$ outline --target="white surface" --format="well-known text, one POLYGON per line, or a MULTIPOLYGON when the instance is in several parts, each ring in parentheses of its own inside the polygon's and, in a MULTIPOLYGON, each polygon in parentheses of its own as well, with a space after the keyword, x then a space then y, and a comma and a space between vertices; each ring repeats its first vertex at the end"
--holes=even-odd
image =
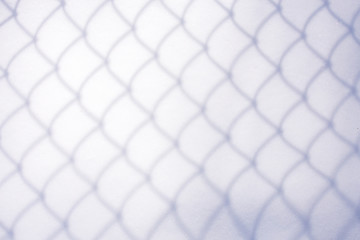
POLYGON ((63 6, 57 1, 9 1, 0 2, 0 239, 156 239, 359 239, 360 164, 359 151, 360 95, 359 91, 360 47, 360 4, 356 1, 332 0, 328 6, 321 1, 211 0, 144 1, 140 0, 94 1, 68 1, 63 6))

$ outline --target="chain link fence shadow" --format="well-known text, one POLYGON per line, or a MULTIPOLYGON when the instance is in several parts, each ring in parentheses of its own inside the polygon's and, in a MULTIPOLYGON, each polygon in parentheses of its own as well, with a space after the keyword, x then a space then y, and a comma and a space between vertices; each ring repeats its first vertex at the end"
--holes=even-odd
POLYGON ((123 240, 254 239, 360 239, 360 15, 360 2, 355 0, 82 0, 76 1, 2 0, 0 4, 0 239, 59 240, 119 239, 123 240))

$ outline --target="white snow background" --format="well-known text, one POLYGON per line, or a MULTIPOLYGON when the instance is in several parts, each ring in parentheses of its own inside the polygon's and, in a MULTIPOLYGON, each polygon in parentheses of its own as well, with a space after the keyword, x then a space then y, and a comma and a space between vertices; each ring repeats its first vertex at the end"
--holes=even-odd
POLYGON ((360 161, 359 152, 360 130, 360 2, 356 0, 136 0, 1 0, 0 5, 0 239, 53 240, 127 239, 178 240, 197 239, 216 240, 261 239, 270 240, 305 239, 360 239, 360 161))

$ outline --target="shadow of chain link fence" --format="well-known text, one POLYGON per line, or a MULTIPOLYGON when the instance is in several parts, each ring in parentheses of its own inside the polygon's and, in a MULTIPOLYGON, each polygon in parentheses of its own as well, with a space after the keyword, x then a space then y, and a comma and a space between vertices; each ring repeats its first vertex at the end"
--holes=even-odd
POLYGON ((77 239, 151 239, 155 240, 206 239, 360 239, 360 160, 359 156, 360 126, 360 2, 356 0, 130 0, 80 0, 76 1, 2 0, 0 4, 0 239, 54 240, 77 239))

